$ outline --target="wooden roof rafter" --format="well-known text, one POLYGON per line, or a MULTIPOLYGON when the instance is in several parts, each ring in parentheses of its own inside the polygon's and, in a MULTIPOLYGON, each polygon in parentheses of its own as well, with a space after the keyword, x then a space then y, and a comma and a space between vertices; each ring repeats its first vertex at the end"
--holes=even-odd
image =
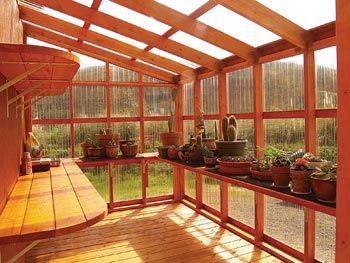
MULTIPOLYGON (((93 0, 93 1, 90 8, 94 10, 98 10, 98 9, 100 6, 102 2, 102 0, 93 0)), ((86 22, 84 22, 84 24, 82 28, 88 30, 90 28, 91 24, 92 23, 86 22)), ((78 42, 82 42, 83 40, 79 38, 78 37, 78 42)))
POLYGON ((85 6, 71 0, 62 0, 58 1, 50 0, 31 0, 31 1, 57 11, 95 25, 117 33, 150 45, 185 59, 208 68, 217 72, 220 71, 220 60, 217 59, 205 53, 192 48, 161 36, 155 33, 151 32, 112 16, 85 6))
POLYGON ((166 71, 135 61, 133 61, 125 57, 116 54, 112 52, 107 51, 85 43, 80 43, 75 40, 42 28, 23 22, 23 26, 25 34, 30 37, 55 45, 65 48, 69 50, 101 60, 135 71, 139 71, 150 76, 160 79, 167 82, 173 83, 178 81, 178 76, 170 73, 166 71))
POLYGON ((19 5, 20 13, 20 17, 24 20, 42 27, 44 27, 87 42, 121 53, 128 56, 135 57, 149 63, 168 70, 182 75, 186 77, 193 78, 194 74, 194 70, 193 69, 182 64, 155 54, 143 50, 123 42, 104 35, 75 25, 53 17, 38 11, 34 10, 23 5, 19 5))
POLYGON ((109 0, 115 3, 123 6, 155 19, 196 37, 214 45, 232 53, 249 61, 253 60, 254 51, 253 47, 243 42, 195 19, 194 19, 168 7, 155 1, 150 1, 136 0, 132 1, 124 0, 109 0))

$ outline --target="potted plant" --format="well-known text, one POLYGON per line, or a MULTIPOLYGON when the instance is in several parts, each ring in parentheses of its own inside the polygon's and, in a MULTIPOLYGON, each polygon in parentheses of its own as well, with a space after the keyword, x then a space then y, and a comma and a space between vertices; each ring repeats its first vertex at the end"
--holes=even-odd
POLYGON ((160 146, 156 147, 158 148, 159 157, 165 159, 167 159, 169 157, 168 154, 168 149, 171 147, 169 146, 160 146))
POLYGON ((207 135, 210 135, 206 133, 206 130, 204 120, 204 112, 200 109, 199 108, 200 115, 199 113, 198 119, 198 123, 196 127, 197 127, 199 131, 199 132, 197 133, 202 135, 202 146, 211 150, 215 150, 216 148, 216 141, 215 143, 217 136, 217 130, 216 121, 215 123, 215 127, 216 137, 211 137, 207 135))
POLYGON ((302 158, 297 158, 294 163, 290 169, 290 174, 292 183, 291 184, 292 188, 292 192, 296 194, 307 194, 311 193, 311 188, 310 177, 309 177, 312 172, 312 167, 311 169, 308 165, 308 161, 302 158))
POLYGON ((305 153, 302 158, 309 162, 308 165, 311 168, 315 170, 316 170, 316 167, 320 167, 328 162, 316 156, 311 153, 305 153))
POLYGON ((202 136, 197 134, 196 141, 192 146, 191 145, 187 153, 187 161, 192 164, 203 164, 204 162, 204 157, 203 152, 204 150, 202 146, 202 136))
POLYGON ((227 156, 223 156, 225 157, 222 157, 217 160, 219 164, 219 171, 226 174, 239 175, 245 175, 250 174, 250 171, 253 160, 254 162, 253 158, 247 157, 227 156))
POLYGON ((311 185, 312 189, 316 196, 319 201, 329 203, 335 203, 336 201, 336 189, 337 169, 337 165, 330 162, 326 162, 328 163, 322 165, 321 167, 316 167, 317 171, 313 173, 310 175, 311 181, 311 185))
POLYGON ((168 154, 169 159, 174 160, 178 160, 179 158, 179 146, 173 145, 169 147, 167 151, 167 156, 168 154))
POLYGON ((105 147, 113 138, 118 144, 119 139, 119 135, 118 133, 114 134, 112 134, 112 130, 109 128, 105 129, 101 129, 99 132, 100 133, 95 135, 95 136, 97 140, 98 144, 101 147, 105 147))
POLYGON ((173 88, 171 94, 172 100, 170 108, 170 115, 168 121, 168 132, 166 132, 160 133, 160 137, 163 146, 178 145, 179 145, 181 134, 180 132, 174 132, 173 129, 174 120, 175 104, 176 99, 178 91, 176 88, 173 88))
POLYGON ((247 141, 248 140, 241 140, 237 139, 238 129, 237 121, 235 117, 236 116, 231 115, 233 116, 223 118, 222 121, 221 127, 223 136, 223 140, 220 140, 216 141, 216 144, 218 157, 229 156, 244 156, 245 154, 245 149, 247 141))
POLYGON ((263 157, 252 163, 251 172, 253 178, 264 181, 272 181, 271 163, 271 159, 267 156, 264 155, 263 157))
POLYGON ((204 162, 206 167, 215 167, 217 162, 217 158, 214 156, 214 152, 213 151, 209 149, 204 147, 203 155, 204 157, 204 162))
POLYGON ((281 150, 275 149, 275 152, 271 153, 275 155, 272 159, 272 172, 273 184, 275 187, 284 188, 289 188, 290 178, 290 170, 291 162, 289 156, 286 152, 281 150))
POLYGON ((104 155, 103 152, 103 147, 99 147, 99 146, 96 140, 92 140, 92 144, 90 148, 88 148, 88 154, 89 158, 99 158, 103 156, 104 155))
POLYGON ((88 158, 89 157, 88 152, 88 147, 89 149, 92 145, 92 140, 90 135, 88 135, 85 139, 85 141, 84 142, 80 144, 82 149, 84 158, 88 158))
POLYGON ((106 147, 106 154, 107 158, 116 158, 118 155, 118 145, 114 138, 106 145, 105 149, 106 147))
POLYGON ((129 141, 125 143, 121 145, 120 144, 121 151, 124 157, 128 158, 132 158, 136 156, 137 154, 138 149, 138 145, 134 142, 136 141, 129 141))

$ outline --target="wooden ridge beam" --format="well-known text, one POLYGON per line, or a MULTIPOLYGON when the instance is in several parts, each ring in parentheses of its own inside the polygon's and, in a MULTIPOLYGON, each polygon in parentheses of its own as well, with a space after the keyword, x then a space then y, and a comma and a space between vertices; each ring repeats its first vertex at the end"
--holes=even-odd
POLYGON ((205 41, 239 56, 249 61, 253 60, 254 48, 251 46, 231 36, 203 23, 170 8, 155 1, 150 1, 136 0, 132 1, 124 0, 109 0, 113 2, 121 5, 162 22, 205 41))
POLYGON ((104 35, 86 29, 64 21, 27 7, 24 5, 19 5, 20 15, 21 19, 35 24, 79 39, 126 55, 140 59, 146 62, 171 71, 191 77, 194 74, 193 69, 182 64, 141 49, 104 35))
POLYGON ((307 31, 301 27, 286 18, 274 11, 268 8, 255 0, 214 0, 218 3, 261 26, 285 39, 295 45, 301 48, 305 48, 308 47, 310 41, 310 37, 307 31))
POLYGON ((29 37, 32 37, 42 41, 66 48, 73 51, 95 58, 101 60, 109 62, 109 63, 135 71, 139 71, 143 72, 148 75, 168 82, 173 82, 177 80, 177 76, 167 72, 150 66, 145 64, 130 60, 122 56, 116 54, 96 47, 85 43, 80 43, 75 40, 52 32, 29 24, 23 21, 23 26, 26 33, 29 37))
POLYGON ((158 35, 158 34, 151 32, 112 16, 96 10, 94 10, 81 4, 75 2, 71 0, 62 0, 58 1, 52 0, 32 0, 32 1, 57 11, 71 16, 120 34, 144 43, 151 45, 155 43, 155 47, 203 66, 215 71, 220 71, 220 61, 217 59, 204 53, 174 41, 158 35))

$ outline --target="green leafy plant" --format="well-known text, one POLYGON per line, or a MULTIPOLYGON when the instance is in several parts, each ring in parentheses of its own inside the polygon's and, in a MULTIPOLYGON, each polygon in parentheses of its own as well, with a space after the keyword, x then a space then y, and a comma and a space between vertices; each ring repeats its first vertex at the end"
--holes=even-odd
POLYGON ((309 162, 322 162, 323 160, 321 158, 317 157, 311 153, 305 153, 302 158, 308 161, 309 162))
POLYGON ((114 138, 111 138, 113 139, 109 141, 107 145, 110 146, 117 146, 117 144, 114 138))
POLYGON ((331 162, 328 162, 326 163, 320 167, 317 167, 316 169, 317 171, 312 174, 311 173, 311 177, 321 180, 328 180, 333 181, 337 179, 337 164, 335 164, 331 162))

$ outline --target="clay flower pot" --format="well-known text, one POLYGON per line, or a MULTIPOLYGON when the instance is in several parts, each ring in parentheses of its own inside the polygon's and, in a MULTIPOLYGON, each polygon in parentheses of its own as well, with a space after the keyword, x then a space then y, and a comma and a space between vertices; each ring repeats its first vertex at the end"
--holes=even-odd
POLYGON ((245 154, 245 147, 246 149, 247 140, 239 140, 235 141, 216 141, 217 155, 218 157, 229 156, 244 156, 245 154))
POLYGON ((178 160, 179 158, 178 154, 179 152, 179 147, 175 146, 170 146, 167 151, 167 156, 168 154, 169 159, 174 160, 178 160))
POLYGON ((313 172, 312 169, 306 170, 300 170, 290 169, 290 174, 292 183, 291 184, 292 188, 292 192, 296 194, 307 194, 311 193, 311 187, 310 174, 313 172))
POLYGON ((102 147, 103 147, 107 146, 109 142, 113 139, 118 143, 119 139, 119 135, 118 133, 116 134, 97 134, 95 135, 99 146, 102 147))
POLYGON ((215 167, 217 162, 217 157, 212 157, 204 156, 204 162, 206 167, 215 167))
POLYGON ((81 143, 80 145, 82 149, 84 158, 88 158, 89 157, 88 152, 88 148, 92 147, 91 146, 91 144, 89 143, 83 142, 85 143, 81 143))
POLYGON ((206 148, 210 150, 212 150, 216 149, 216 143, 214 138, 202 138, 202 145, 205 149, 206 148))
POLYGON ((158 149, 159 157, 165 159, 169 158, 168 157, 168 152, 169 146, 161 146, 157 147, 158 149))
POLYGON ((180 132, 165 132, 160 134, 160 138, 163 146, 178 145, 179 145, 181 134, 180 132))
POLYGON ((272 166, 272 173, 273 183, 275 187, 282 188, 289 188, 290 178, 290 167, 280 167, 272 166))
POLYGON ((198 147, 193 147, 187 154, 187 158, 189 163, 196 164, 203 164, 204 162, 203 153, 202 148, 198 147))
POLYGON ((124 157, 131 158, 135 157, 137 154, 138 149, 138 145, 136 144, 123 144, 120 146, 121 150, 121 151, 124 157))
POLYGON ((311 185, 312 189, 316 196, 319 201, 327 203, 335 203, 336 201, 336 180, 324 180, 311 176, 311 185))
POLYGON ((239 175, 243 175, 250 174, 251 162, 245 161, 238 162, 230 161, 224 161, 220 158, 217 160, 219 164, 219 171, 226 174, 239 175))
POLYGON ((88 156, 91 158, 99 158, 103 156, 103 148, 101 147, 94 148, 90 147, 89 149, 88 147, 88 156))
POLYGON ((268 169, 260 171, 259 171, 255 169, 254 170, 252 166, 251 172, 252 176, 252 177, 258 180, 263 181, 270 181, 274 180, 272 178, 272 174, 271 170, 266 170, 268 169))
POLYGON ((105 148, 106 156, 108 158, 116 158, 118 155, 118 146, 111 146, 107 145, 105 148))

